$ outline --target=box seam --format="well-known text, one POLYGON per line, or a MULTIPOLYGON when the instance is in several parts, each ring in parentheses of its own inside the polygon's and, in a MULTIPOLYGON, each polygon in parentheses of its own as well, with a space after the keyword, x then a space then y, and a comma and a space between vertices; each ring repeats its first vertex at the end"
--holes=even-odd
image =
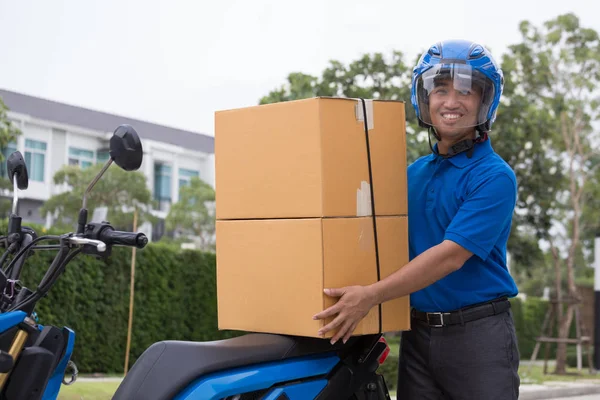
POLYGON ((324 159, 323 130, 322 107, 322 103, 319 98, 317 101, 317 114, 319 134, 319 148, 320 170, 320 184, 319 188, 320 202, 320 210, 319 214, 322 216, 325 216, 325 209, 324 188, 325 184, 324 179, 324 165, 325 161, 324 159))
POLYGON ((325 279, 324 280, 325 270, 325 259, 324 255, 325 251, 325 247, 324 222, 324 218, 320 218, 321 230, 321 252, 322 260, 321 287, 321 310, 325 310, 325 300, 324 289, 325 289, 324 285, 325 279))

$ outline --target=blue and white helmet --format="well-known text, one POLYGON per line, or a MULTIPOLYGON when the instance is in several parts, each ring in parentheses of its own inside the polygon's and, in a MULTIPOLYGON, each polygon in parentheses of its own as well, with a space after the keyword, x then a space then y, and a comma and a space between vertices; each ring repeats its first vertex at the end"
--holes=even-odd
POLYGON ((503 72, 490 53, 484 46, 473 42, 461 40, 449 40, 432 45, 420 58, 413 70, 411 94, 411 100, 421 127, 433 127, 429 106, 429 96, 434 89, 437 82, 443 80, 451 80, 455 90, 471 89, 475 84, 481 91, 481 101, 477 117, 471 123, 481 131, 488 132, 496 118, 496 112, 503 89, 504 81, 503 72))

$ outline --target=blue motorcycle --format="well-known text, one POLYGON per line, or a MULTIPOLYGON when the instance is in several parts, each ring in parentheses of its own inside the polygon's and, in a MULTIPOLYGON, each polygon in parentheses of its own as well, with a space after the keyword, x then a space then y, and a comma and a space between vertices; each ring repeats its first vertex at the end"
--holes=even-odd
MULTIPOLYGON (((348 342, 332 345, 325 339, 268 334, 249 333, 235 338, 209 342, 163 341, 151 345, 136 361, 113 396, 115 400, 281 400, 327 399, 378 400, 390 399, 384 378, 376 372, 389 353, 389 347, 381 334, 352 337, 348 342)), ((34 230, 21 224, 21 218, 16 214, 18 201, 17 189, 24 190, 28 188, 28 175, 25 162, 20 152, 15 152, 7 158, 7 171, 14 188, 13 210, 9 217, 8 234, 0 239, 7 249, 0 259, 0 356, 0 400, 56 400, 62 384, 74 384, 78 371, 71 359, 76 333, 67 327, 43 326, 36 321, 34 310, 37 302, 47 294, 71 260, 81 253, 102 258, 109 257, 113 246, 145 247, 149 239, 142 233, 116 231, 108 222, 88 223, 87 198, 94 186, 113 162, 124 170, 131 171, 139 169, 143 158, 142 144, 136 131, 130 125, 121 125, 115 130, 110 142, 110 158, 86 190, 77 222, 77 231, 57 236, 50 235, 38 236, 34 230), (58 253, 35 289, 31 290, 22 285, 19 278, 27 256, 38 250, 54 250, 58 253), (53 244, 40 244, 43 240, 53 244), (4 268, 10 254, 12 258, 4 268)))

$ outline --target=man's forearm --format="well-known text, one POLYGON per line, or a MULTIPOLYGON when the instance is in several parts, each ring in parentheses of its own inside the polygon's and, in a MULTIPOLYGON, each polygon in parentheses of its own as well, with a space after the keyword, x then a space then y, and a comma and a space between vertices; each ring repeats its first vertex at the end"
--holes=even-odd
POLYGON ((446 241, 429 249, 395 272, 391 275, 374 284, 368 286, 374 299, 375 304, 379 304, 390 300, 410 294, 426 287, 444 277, 454 271, 459 269, 471 255, 471 253, 454 243, 446 241))

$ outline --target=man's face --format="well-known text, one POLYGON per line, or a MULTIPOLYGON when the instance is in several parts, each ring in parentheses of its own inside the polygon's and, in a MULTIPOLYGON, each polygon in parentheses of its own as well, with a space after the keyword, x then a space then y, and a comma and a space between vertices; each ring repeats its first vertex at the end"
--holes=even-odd
POLYGON ((477 118, 482 95, 480 88, 474 85, 469 88, 455 87, 450 79, 438 81, 429 96, 429 108, 432 124, 435 128, 437 133, 444 139, 452 141, 460 139, 469 134, 474 133, 478 118, 477 118))

